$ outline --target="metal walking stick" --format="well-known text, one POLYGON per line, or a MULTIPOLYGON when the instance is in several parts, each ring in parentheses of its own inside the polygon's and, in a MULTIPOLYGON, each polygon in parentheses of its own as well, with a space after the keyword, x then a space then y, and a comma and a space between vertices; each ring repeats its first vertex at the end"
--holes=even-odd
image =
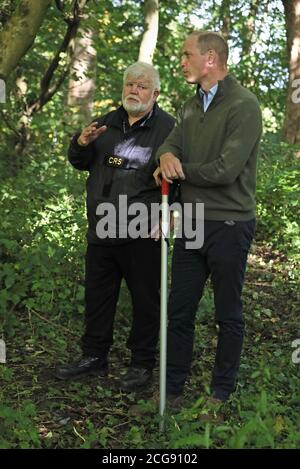
POLYGON ((167 351, 167 312, 168 290, 168 261, 169 213, 168 195, 169 193, 169 185, 167 181, 162 180, 162 209, 161 232, 161 286, 160 309, 160 404, 159 408, 160 418, 160 431, 164 432, 164 416, 166 404, 166 373, 167 351))

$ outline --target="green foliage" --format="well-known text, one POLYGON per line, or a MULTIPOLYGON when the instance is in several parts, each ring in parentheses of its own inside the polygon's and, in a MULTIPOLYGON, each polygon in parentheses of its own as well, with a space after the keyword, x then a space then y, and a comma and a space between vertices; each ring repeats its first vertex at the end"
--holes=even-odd
POLYGON ((294 386, 297 379, 295 375, 291 380, 284 380, 288 388, 283 397, 282 376, 276 378, 277 369, 276 365, 270 369, 263 360, 259 368, 251 374, 251 379, 256 380, 246 391, 241 391, 238 396, 234 397, 231 402, 224 405, 222 410, 225 414, 225 422, 209 422, 200 420, 207 413, 202 399, 184 410, 178 415, 169 420, 169 442, 170 448, 224 448, 233 449, 256 448, 296 448, 300 441, 300 433, 298 427, 298 418, 290 412, 293 399, 297 399, 297 392, 294 386), (274 387, 277 391, 272 391, 274 387))
POLYGON ((300 161, 295 146, 288 145, 283 143, 271 141, 265 139, 261 147, 261 152, 259 160, 257 191, 258 227, 258 239, 263 239, 268 241, 272 248, 285 253, 289 256, 289 262, 292 270, 291 274, 293 277, 293 268, 299 267, 300 230, 299 226, 300 194, 300 185, 299 181, 300 167, 300 161))
POLYGON ((15 9, 17 5, 17 0, 2 0, 0 8, 0 31, 2 30, 5 24, 9 19, 15 9))
MULTIPOLYGON (((26 168, 15 176, 5 180, 1 186, 0 194, 3 220, 0 242, 0 255, 2 263, 0 274, 1 289, 0 296, 0 314, 2 326, 7 334, 11 334, 16 323, 13 311, 17 308, 21 311, 32 310, 49 315, 49 317, 83 312, 83 270, 82 259, 84 255, 85 243, 84 238, 85 228, 83 184, 74 191, 72 187, 72 179, 78 180, 79 176, 65 162, 65 156, 60 154, 61 148, 58 144, 56 151, 52 151, 52 160, 38 161, 29 157, 26 168)), ((37 145, 36 150, 41 150, 37 145)))
POLYGON ((35 406, 30 402, 24 402, 22 408, 16 409, 3 405, 0 408, 0 449, 16 448, 17 449, 40 448, 41 445, 38 432, 32 420, 36 417, 36 412, 35 406))

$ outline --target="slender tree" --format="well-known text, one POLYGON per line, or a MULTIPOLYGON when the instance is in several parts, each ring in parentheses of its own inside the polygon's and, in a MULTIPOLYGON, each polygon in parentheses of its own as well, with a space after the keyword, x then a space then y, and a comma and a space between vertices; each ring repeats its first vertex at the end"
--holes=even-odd
POLYGON ((139 60, 149 63, 152 63, 154 53, 156 46, 158 33, 159 19, 159 0, 145 0, 144 8, 145 10, 145 30, 142 39, 140 47, 139 56, 139 60))
POLYGON ((283 0, 285 14, 287 38, 287 45, 289 60, 289 81, 287 97, 285 120, 283 130, 283 136, 285 141, 294 144, 300 144, 300 0, 283 0))
POLYGON ((250 6, 249 15, 247 21, 245 23, 245 33, 243 41, 242 53, 243 57, 244 55, 248 57, 251 52, 252 45, 254 41, 255 37, 255 22, 259 7, 261 1, 257 0, 252 0, 250 4, 250 6))
POLYGON ((72 60, 71 71, 71 77, 69 81, 68 101, 68 105, 77 108, 77 120, 86 123, 90 121, 93 107, 93 99, 95 88, 96 62, 96 51, 94 45, 95 31, 92 29, 86 29, 80 28, 76 37, 75 42, 72 60))
POLYGON ((230 35, 231 21, 230 6, 231 0, 223 0, 221 5, 220 8, 220 18, 222 22, 221 30, 222 34, 226 40, 228 40, 230 35))
POLYGON ((256 19, 261 2, 260 0, 251 0, 249 7, 249 13, 248 18, 244 20, 243 25, 241 37, 241 62, 243 65, 243 75, 241 78, 241 82, 244 86, 253 88, 255 84, 253 73, 253 67, 256 62, 255 53, 253 50, 253 45, 255 41, 256 31, 256 19))

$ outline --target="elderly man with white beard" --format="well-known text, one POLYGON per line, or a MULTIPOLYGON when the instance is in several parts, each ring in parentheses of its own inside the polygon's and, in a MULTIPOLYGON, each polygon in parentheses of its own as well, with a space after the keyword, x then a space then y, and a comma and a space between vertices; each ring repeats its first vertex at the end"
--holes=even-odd
MULTIPOLYGON (((142 62, 137 62, 125 69, 122 97, 122 106, 113 111, 98 118, 81 132, 74 135, 69 148, 69 160, 76 169, 88 171, 87 186, 87 215, 88 221, 85 284, 85 330, 81 341, 82 357, 73 363, 61 365, 56 368, 55 374, 58 379, 72 379, 86 375, 107 376, 109 363, 108 357, 113 341, 113 326, 120 289, 121 279, 125 278, 132 300, 132 324, 127 343, 131 353, 131 359, 126 374, 121 377, 120 384, 121 389, 129 392, 142 389, 151 383, 159 331, 160 245, 150 236, 143 236, 133 239, 118 218, 104 230, 98 228, 104 218, 105 207, 113 206, 120 215, 128 214, 129 206, 138 202, 149 207, 160 202, 160 191, 156 186, 152 174, 156 167, 154 156, 157 150, 173 128, 175 121, 173 117, 162 110, 156 103, 160 90, 160 81, 158 72, 153 66, 142 62), (127 201, 127 206, 120 206, 120 197, 127 201)), ((148 219, 145 224, 150 233, 152 220, 148 219)))

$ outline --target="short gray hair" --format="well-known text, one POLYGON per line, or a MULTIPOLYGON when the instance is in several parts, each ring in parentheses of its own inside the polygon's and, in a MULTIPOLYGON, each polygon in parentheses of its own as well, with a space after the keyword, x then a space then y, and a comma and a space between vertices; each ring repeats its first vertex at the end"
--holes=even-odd
POLYGON ((132 76, 134 78, 138 78, 142 76, 145 76, 151 80, 155 90, 160 90, 160 79, 159 74, 155 67, 150 64, 146 63, 147 62, 138 61, 128 66, 124 73, 123 78, 123 82, 124 84, 126 80, 128 75, 132 76))

